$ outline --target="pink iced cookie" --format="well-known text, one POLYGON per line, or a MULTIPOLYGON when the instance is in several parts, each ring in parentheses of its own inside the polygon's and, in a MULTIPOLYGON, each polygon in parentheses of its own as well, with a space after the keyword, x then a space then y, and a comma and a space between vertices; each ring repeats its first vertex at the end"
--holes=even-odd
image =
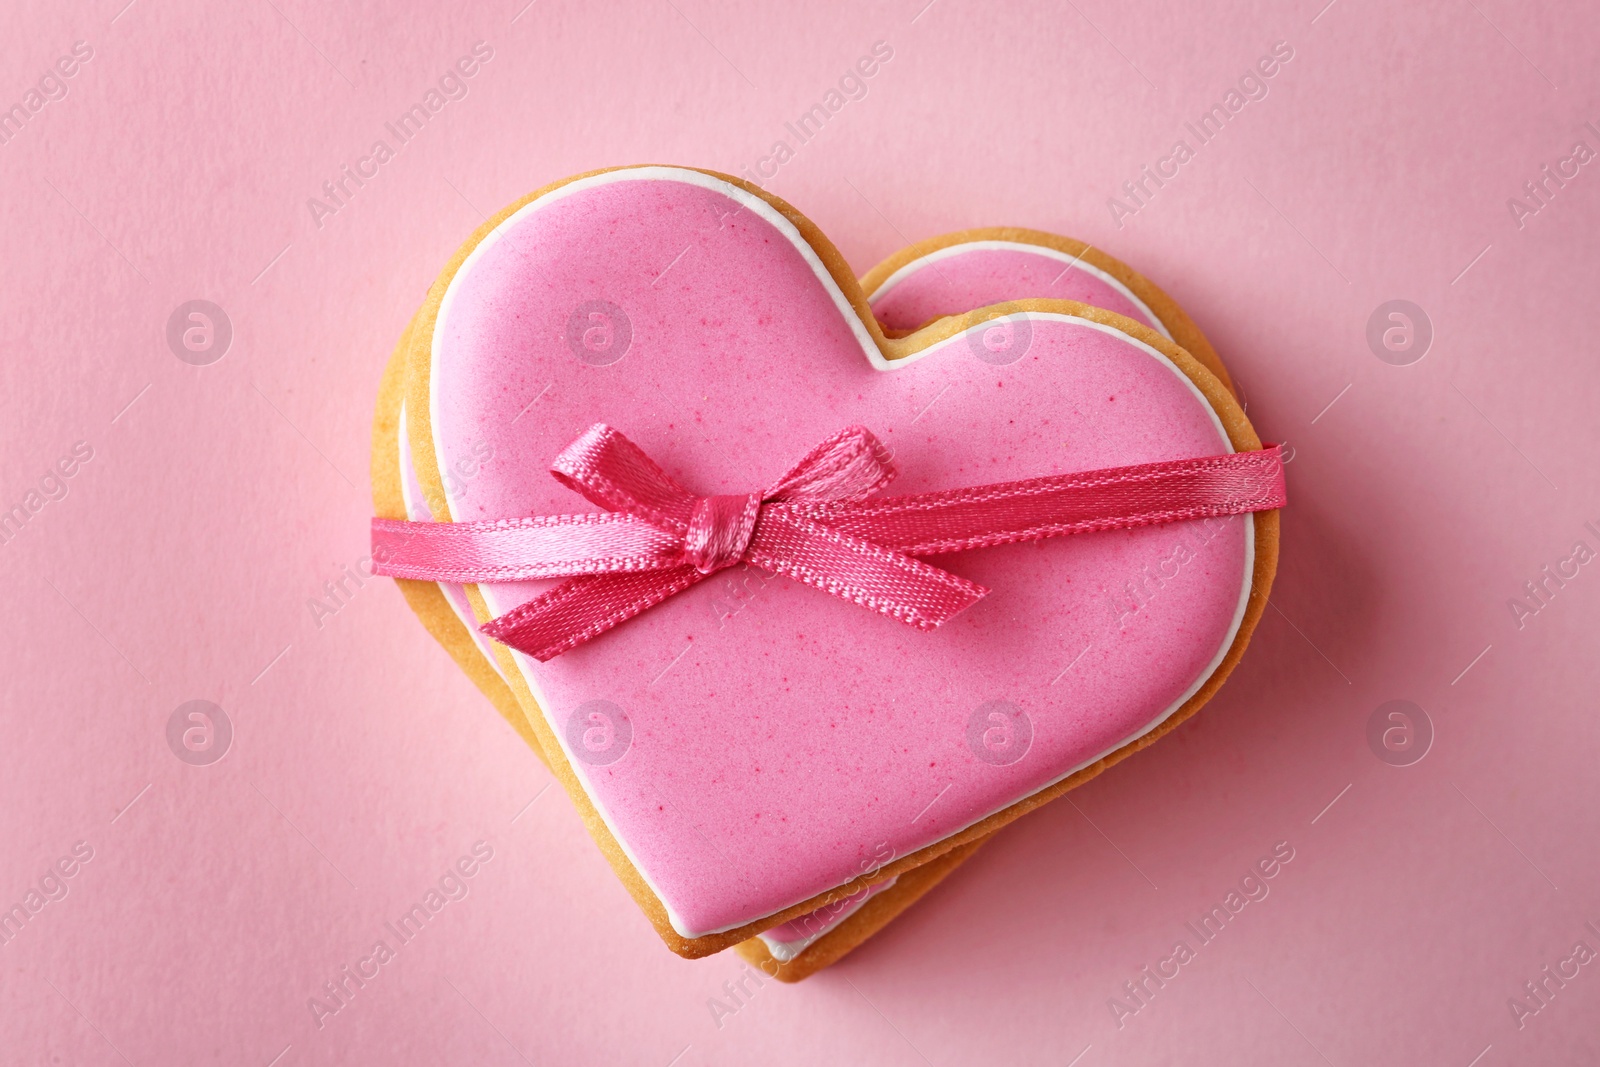
MULTIPOLYGON (((698 955, 713 938, 805 904, 856 876, 863 858, 888 851, 906 862, 1001 813, 1156 728, 1197 693, 1232 651, 1255 585, 1255 520, 1234 517, 984 549, 929 561, 989 587, 991 594, 934 633, 922 633, 786 580, 740 569, 714 576, 599 639, 543 664, 516 653, 514 679, 538 702, 549 737, 570 760, 569 786, 592 808, 677 935, 698 955)), ((1229 452, 1234 447, 1214 404, 1166 352, 1083 315, 1032 309, 1006 319, 1006 344, 993 345, 995 326, 909 344, 916 357, 885 362, 885 348, 821 255, 834 255, 764 200, 713 176, 670 168, 640 168, 595 175, 550 189, 501 222, 455 269, 413 368, 408 421, 423 484, 489 441, 494 455, 464 496, 443 486, 453 522, 594 510, 548 476, 551 458, 595 420, 619 427, 683 484, 704 495, 758 489, 843 424, 864 424, 891 446, 903 471, 894 494, 1229 452), (538 418, 519 417, 537 395, 538 418)), ((492 614, 505 612, 553 583, 479 586, 492 614)))

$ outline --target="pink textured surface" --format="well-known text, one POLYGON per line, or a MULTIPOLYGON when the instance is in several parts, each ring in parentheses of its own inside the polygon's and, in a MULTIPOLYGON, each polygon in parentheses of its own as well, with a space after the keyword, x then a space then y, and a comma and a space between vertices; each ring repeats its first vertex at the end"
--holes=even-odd
POLYGON ((1587 965, 1519 1028, 1506 1002, 1600 925, 1593 776, 1600 583, 1587 563, 1519 624, 1507 603, 1600 526, 1590 322, 1600 203, 1587 165, 1519 228, 1506 201, 1595 135, 1597 15, 1586 6, 1309 4, 1083 4, 1032 14, 997 5, 645 6, 625 12, 563 3, 339 7, 25 4, 0 45, 9 103, 82 38, 95 54, 1 151, 7 358, 0 364, 0 498, 9 509, 82 439, 94 454, 0 551, 10 595, 3 639, 0 897, 19 901, 80 840, 94 855, 0 952, 0 1051, 17 1063, 604 1063, 1020 1062, 1098 1064, 1581 1064, 1595 1059, 1600 980, 1587 965), (1023 224, 1091 240, 1159 281, 1198 319, 1244 387, 1259 429, 1296 447, 1276 602, 1241 668, 1209 709, 1162 745, 1003 834, 892 928, 837 967, 791 989, 745 981, 739 958, 684 962, 663 951, 540 768, 382 582, 361 585, 318 625, 306 603, 365 553, 368 410, 382 360, 439 265, 485 212, 547 181, 590 167, 661 158, 741 171, 882 38, 895 55, 772 179, 864 268, 912 239, 973 225, 1023 224), (346 206, 316 227, 305 204, 481 38, 495 56, 346 206), (1119 230, 1105 204, 1281 38, 1295 58, 1119 230), (483 839, 494 858, 319 1031, 306 1004, 483 839), (1280 841, 1295 858, 1120 1029, 1107 1006, 1280 841), (179 363, 164 338, 169 314, 195 297, 216 301, 233 319, 232 350, 208 368, 179 363), (164 735, 174 708, 199 697, 226 707, 237 731, 226 758, 205 768, 178 761, 164 735), (1396 297, 1425 307, 1436 337, 1420 363, 1393 367, 1367 348, 1368 316, 1396 297), (1368 748, 1368 717, 1393 698, 1424 707, 1437 735, 1425 760, 1396 768, 1368 748))
MULTIPOLYGON (((934 556, 930 561, 992 591, 935 632, 924 632, 786 579, 714 575, 607 634, 545 663, 519 660, 557 737, 591 700, 610 701, 630 722, 631 746, 612 763, 575 765, 591 798, 684 934, 695 936, 748 923, 847 882, 889 854, 903 857, 1011 804, 1140 734, 1184 699, 1230 644, 1248 569, 1244 519, 1229 517, 934 556), (970 750, 969 717, 988 701, 1003 700, 1031 720, 1031 743, 999 767, 970 750), (1171 562, 1170 582, 1138 604, 1121 590, 1171 562)), ((690 184, 684 171, 621 172, 526 208, 462 266, 439 313, 430 386, 439 469, 453 469, 487 441, 495 454, 450 506, 457 521, 598 511, 549 473, 556 456, 596 421, 618 428, 691 493, 740 494, 770 486, 818 443, 849 424, 869 427, 893 453, 901 472, 885 496, 1226 453, 1228 440, 1202 395, 1168 361, 1119 333, 1064 319, 1034 319, 1005 366, 979 360, 965 336, 890 371, 875 370, 829 290, 786 236, 726 192, 690 184), (632 323, 628 352, 603 367, 576 359, 563 334, 572 310, 604 298, 632 323)), ((486 586, 491 613, 503 614, 556 582, 486 586)))

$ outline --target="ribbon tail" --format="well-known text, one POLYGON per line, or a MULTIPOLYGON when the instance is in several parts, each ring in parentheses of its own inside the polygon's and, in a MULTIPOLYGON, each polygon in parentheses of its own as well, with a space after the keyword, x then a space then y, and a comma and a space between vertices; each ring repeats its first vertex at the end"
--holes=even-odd
POLYGON ((371 530, 373 573, 407 579, 463 583, 506 582, 611 572, 660 570, 675 567, 682 555, 682 535, 655 527, 632 515, 611 512, 458 523, 372 519, 371 530))
POLYGON ((983 597, 989 590, 905 554, 837 530, 785 508, 765 508, 759 519, 745 558, 756 567, 784 575, 852 603, 864 606, 923 630, 932 630, 983 597))
POLYGON ((705 576, 689 564, 668 569, 647 572, 588 575, 570 579, 555 588, 482 625, 481 631, 492 638, 544 662, 593 638, 695 584, 705 576))
POLYGON ((795 511, 855 537, 915 556, 975 549, 1044 538, 1283 508, 1286 498, 1282 459, 1277 445, 1260 450, 1070 474, 843 505, 792 505, 795 511))

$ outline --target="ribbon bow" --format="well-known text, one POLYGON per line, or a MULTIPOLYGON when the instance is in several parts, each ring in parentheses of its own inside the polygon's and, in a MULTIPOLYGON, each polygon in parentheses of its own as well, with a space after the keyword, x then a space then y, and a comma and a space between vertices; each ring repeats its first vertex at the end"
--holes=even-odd
POLYGON ((629 439, 605 424, 595 424, 552 463, 553 476, 606 512, 459 523, 372 520, 374 571, 399 578, 469 583, 568 577, 567 581, 482 626, 482 632, 543 662, 583 643, 720 570, 741 563, 780 574, 925 630, 932 630, 985 595, 987 590, 915 557, 1065 535, 1280 508, 1285 501, 1282 461, 1276 445, 1262 450, 1077 473, 870 501, 898 472, 888 449, 864 427, 850 427, 823 441, 762 494, 700 497, 682 488, 629 439))

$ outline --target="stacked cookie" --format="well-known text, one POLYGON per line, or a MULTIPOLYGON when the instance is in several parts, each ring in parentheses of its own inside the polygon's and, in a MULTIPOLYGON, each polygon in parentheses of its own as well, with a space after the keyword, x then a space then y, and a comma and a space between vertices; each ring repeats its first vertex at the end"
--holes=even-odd
POLYGON ((374 426, 375 559, 433 634, 562 783, 600 847, 671 950, 693 958, 732 947, 779 980, 798 980, 850 952, 971 856, 994 831, 1169 731, 1213 694, 1246 646, 1275 570, 1282 469, 1255 436, 1209 343, 1178 306, 1131 268, 1077 241, 1026 230, 966 231, 905 249, 857 281, 829 242, 793 208, 735 179, 682 168, 638 167, 581 176, 534 193, 487 222, 451 261, 401 339, 384 375, 374 426), (1105 486, 1157 487, 1162 505, 1109 510, 1105 486), (1043 486, 1065 510, 1042 519, 1031 511, 1043 486))

